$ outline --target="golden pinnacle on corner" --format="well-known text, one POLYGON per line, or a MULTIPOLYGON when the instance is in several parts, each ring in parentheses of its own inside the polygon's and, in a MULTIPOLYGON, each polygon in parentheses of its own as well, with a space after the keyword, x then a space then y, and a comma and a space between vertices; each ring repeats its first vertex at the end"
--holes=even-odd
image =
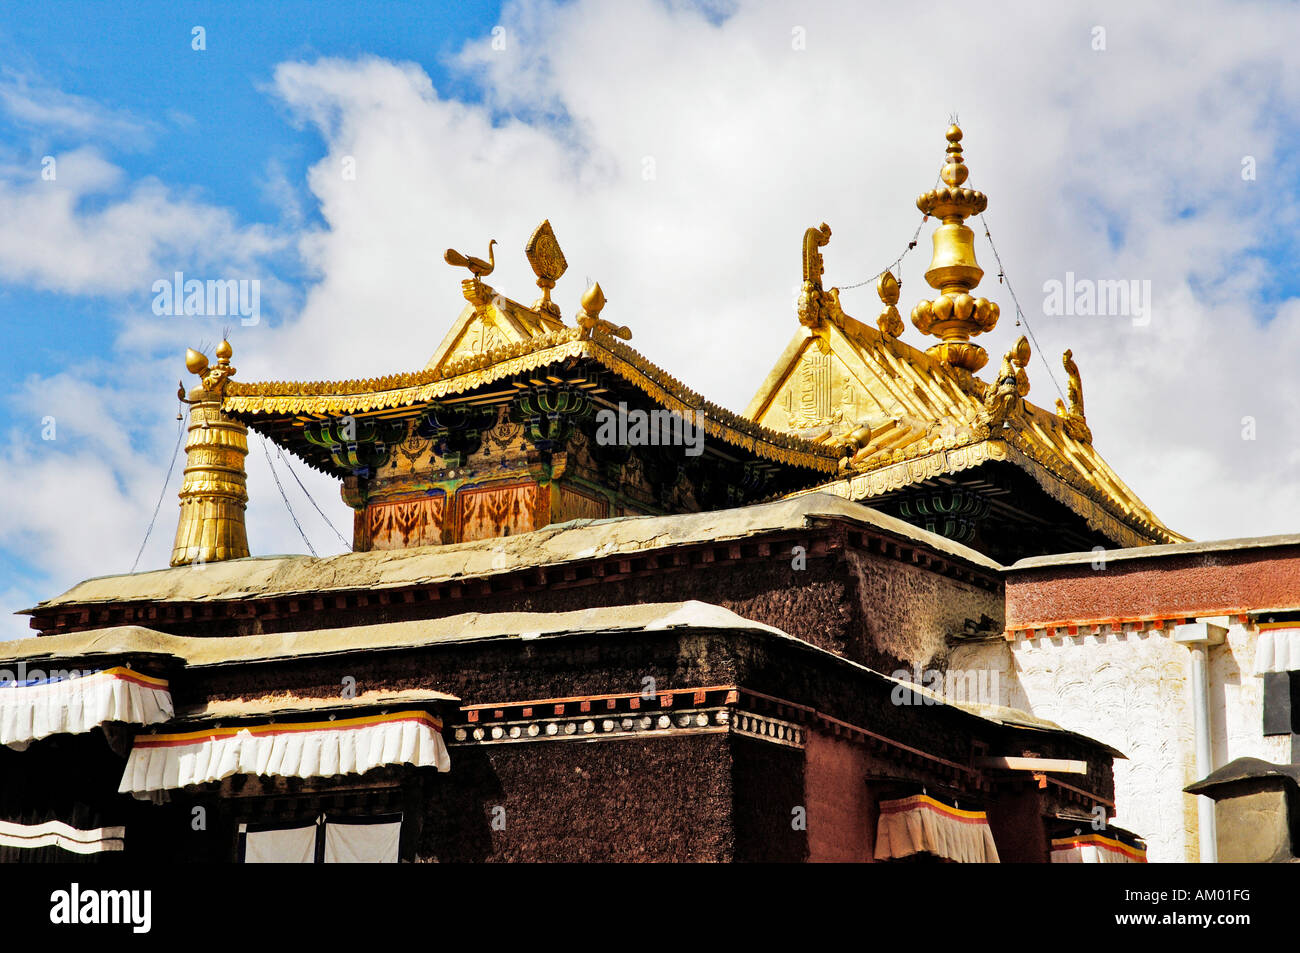
POLYGON ((178 395, 190 408, 184 477, 180 494, 180 515, 170 565, 202 564, 249 556, 245 520, 247 500, 245 462, 247 451, 247 426, 221 411, 227 383, 237 370, 229 363, 234 350, 225 339, 216 348, 217 365, 211 365, 205 354, 188 348, 185 359, 186 370, 200 378, 200 384, 186 395, 183 384, 178 395))
POLYGON ((581 297, 580 302, 581 308, 576 317, 576 323, 582 330, 581 338, 585 340, 591 338, 593 331, 598 330, 624 340, 631 340, 631 330, 625 326, 617 326, 599 316, 607 301, 598 282, 594 282, 581 297))
POLYGON ((988 362, 987 352, 969 339, 973 336, 991 330, 997 323, 1000 313, 999 305, 969 294, 979 283, 984 273, 976 261, 973 231, 964 224, 965 219, 985 211, 988 199, 983 193, 963 187, 969 173, 962 154, 962 131, 955 123, 947 131, 946 162, 940 175, 945 186, 924 193, 916 199, 918 210, 942 219, 933 236, 933 257, 925 276, 928 283, 941 293, 936 299, 920 301, 911 312, 912 323, 923 333, 936 335, 942 341, 928 349, 927 353, 948 364, 974 373, 988 362))

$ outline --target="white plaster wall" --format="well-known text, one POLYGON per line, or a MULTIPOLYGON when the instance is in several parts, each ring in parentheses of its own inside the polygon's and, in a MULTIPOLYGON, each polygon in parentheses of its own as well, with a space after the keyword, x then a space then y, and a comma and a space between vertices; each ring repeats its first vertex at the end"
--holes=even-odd
MULTIPOLYGON (((1199 860, 1197 797, 1181 793, 1184 786, 1200 778, 1195 768, 1190 680, 1190 650, 1159 630, 1098 635, 1065 636, 963 646, 951 652, 951 668, 998 670, 1001 701, 1102 741, 1125 753, 1129 759, 1115 761, 1116 811, 1114 823, 1142 835, 1148 842, 1148 859, 1155 863, 1199 860)), ((1262 680, 1252 674, 1257 632, 1234 624, 1224 644, 1210 649, 1210 689, 1214 768, 1245 755, 1277 762, 1289 761, 1289 740, 1284 736, 1266 739, 1262 733, 1262 680)))
POLYGON ((1258 630, 1236 624, 1229 626, 1225 644, 1210 649, 1210 683, 1209 687, 1213 741, 1213 765, 1218 768, 1239 757, 1256 757, 1276 763, 1288 763, 1291 757, 1289 735, 1266 737, 1262 734, 1263 700, 1263 678, 1253 674, 1255 653, 1258 640, 1258 630))

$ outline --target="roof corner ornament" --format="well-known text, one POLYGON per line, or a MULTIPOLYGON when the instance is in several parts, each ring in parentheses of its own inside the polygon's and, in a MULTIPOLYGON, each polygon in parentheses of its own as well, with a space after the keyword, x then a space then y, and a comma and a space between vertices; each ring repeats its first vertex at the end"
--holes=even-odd
POLYGON ((1056 413, 1062 420, 1066 432, 1073 438, 1081 442, 1090 443, 1093 438, 1085 416, 1080 372, 1077 364, 1073 358, 1071 349, 1067 349, 1063 354, 1063 365, 1068 377, 1068 385, 1067 392, 1070 403, 1069 409, 1058 397, 1056 404, 1056 413))
POLYGON ((180 494, 180 515, 170 565, 193 565, 199 567, 206 563, 249 556, 244 514, 247 502, 245 459, 247 452, 247 426, 222 412, 227 383, 237 370, 230 362, 233 350, 225 339, 216 348, 217 365, 210 365, 207 357, 194 349, 186 350, 186 368, 200 378, 200 385, 185 395, 183 384, 179 396, 190 407, 184 478, 180 494))
POLYGON ((987 352, 969 338, 994 329, 1000 314, 999 305, 971 295, 970 291, 978 285, 984 273, 976 261, 974 250, 974 232, 963 223, 966 218, 982 213, 988 205, 984 193, 962 187, 969 173, 962 154, 962 130, 955 124, 947 130, 947 159, 940 175, 946 186, 921 194, 916 203, 919 210, 943 220, 933 234, 933 257, 925 276, 928 283, 941 293, 936 299, 920 301, 911 312, 912 323, 923 333, 936 335, 942 340, 926 352, 944 363, 974 373, 988 362, 987 352))
POLYGON ((525 247, 525 254, 537 278, 537 283, 543 294, 531 305, 534 311, 548 313, 558 320, 561 314, 559 306, 550 299, 550 292, 567 269, 567 262, 548 218, 534 230, 525 247))
POLYGON ((880 277, 877 283, 877 293, 885 307, 881 312, 877 320, 878 329, 888 338, 897 338, 903 333, 904 325, 896 305, 900 297, 901 285, 891 272, 886 271, 880 277))
POLYGON ((877 434, 865 420, 856 428, 837 441, 841 454, 839 469, 841 473, 856 469, 866 461, 878 448, 872 446, 872 441, 877 434))
POLYGON ((607 301, 598 282, 594 282, 581 298, 581 308, 576 317, 576 321, 581 331, 580 340, 590 340, 596 330, 629 341, 633 335, 627 326, 618 326, 600 317, 600 313, 607 301))
POLYGON ((838 289, 832 289, 829 293, 823 290, 822 279, 824 264, 820 249, 829 243, 831 232, 829 225, 824 222, 818 227, 808 228, 804 233, 802 250, 803 280, 797 306, 798 321, 816 337, 821 353, 829 353, 830 347, 826 334, 829 319, 839 310, 838 299, 838 289))
POLYGON ((478 309, 483 308, 492 298, 495 292, 480 279, 491 274, 495 269, 494 248, 496 239, 489 241, 489 260, 464 255, 450 248, 445 251, 444 260, 453 267, 464 267, 470 271, 472 278, 462 281, 463 296, 478 309))
POLYGON ((1025 368, 1031 355, 1030 344, 1023 334, 1004 356, 994 386, 987 392, 985 400, 985 413, 990 429, 1008 428, 1011 415, 1023 409, 1023 399, 1029 392, 1030 386, 1025 368))
POLYGON ((189 392, 188 398, 183 383, 179 384, 178 398, 187 405, 214 399, 219 403, 223 399, 227 381, 234 376, 237 370, 229 361, 234 352, 228 341, 223 339, 214 352, 218 360, 215 366, 210 365, 208 358, 196 349, 187 349, 185 362, 187 370, 199 377, 201 386, 189 392))

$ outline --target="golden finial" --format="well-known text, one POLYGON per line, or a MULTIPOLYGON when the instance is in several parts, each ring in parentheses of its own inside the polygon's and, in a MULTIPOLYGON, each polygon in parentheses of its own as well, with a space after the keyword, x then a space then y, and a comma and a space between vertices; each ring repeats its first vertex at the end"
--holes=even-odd
POLYGON ((211 365, 207 357, 200 351, 190 348, 186 350, 185 365, 187 370, 200 378, 201 386, 190 394, 190 399, 186 400, 183 383, 177 395, 188 404, 196 401, 194 400, 215 397, 218 401, 222 398, 226 381, 238 371, 229 362, 234 351, 228 341, 223 339, 214 351, 218 360, 216 365, 211 365))
POLYGON ((823 222, 819 227, 811 227, 805 230, 802 245, 802 263, 803 279, 797 310, 800 323, 814 330, 822 326, 826 313, 822 280, 824 264, 820 249, 829 243, 831 232, 830 226, 823 222))
POLYGON ((567 263, 549 220, 544 220, 534 231, 526 244, 525 253, 537 277, 537 284, 542 290, 542 295, 532 306, 533 310, 547 312, 559 319, 561 309, 550 299, 550 291, 567 269, 567 263))
POLYGON ((882 274, 877 283, 877 292, 882 302, 885 306, 878 318, 878 326, 882 333, 891 338, 897 338, 903 333, 904 326, 896 306, 900 296, 900 284, 891 272, 887 271, 882 274))
POLYGON ((213 366, 205 355, 193 348, 186 350, 186 369, 200 378, 202 384, 191 391, 187 399, 182 384, 177 396, 190 407, 184 478, 180 494, 180 516, 170 565, 197 564, 249 556, 244 518, 247 501, 245 462, 247 451, 247 425, 225 414, 222 407, 227 381, 237 372, 230 362, 234 349, 224 338, 215 349, 217 363, 213 366))
POLYGON ((576 317, 576 322, 582 330, 581 338, 585 340, 592 338, 592 332, 597 329, 625 340, 631 340, 631 330, 625 326, 617 326, 599 316, 607 301, 599 284, 595 282, 580 298, 581 308, 576 317))
POLYGON ((987 351, 970 341, 971 336, 992 330, 1001 314, 998 305, 968 293, 982 280, 983 272, 975 258, 972 231, 963 220, 986 210, 987 198, 983 193, 962 187, 969 173, 962 154, 962 130, 954 124, 947 131, 946 161, 940 176, 946 186, 922 194, 915 203, 923 213, 940 218, 942 222, 934 232, 932 261, 925 275, 927 282, 942 293, 936 299, 920 301, 912 311, 912 322, 922 333, 940 336, 941 342, 927 351, 945 363, 974 372, 988 362, 987 351))
POLYGON ((1068 377, 1067 393, 1070 403, 1068 409, 1059 398, 1056 402, 1057 415, 1062 419, 1067 433, 1075 439, 1084 442, 1091 442, 1092 434, 1086 422, 1084 407, 1080 372, 1077 364, 1073 359, 1072 350, 1068 349, 1063 354, 1063 365, 1068 377))

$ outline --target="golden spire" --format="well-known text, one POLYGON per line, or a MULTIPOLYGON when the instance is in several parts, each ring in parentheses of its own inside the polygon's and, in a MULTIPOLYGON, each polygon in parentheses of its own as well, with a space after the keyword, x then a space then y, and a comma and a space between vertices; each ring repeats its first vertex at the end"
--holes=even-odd
POLYGON ((237 371, 230 363, 233 348, 224 339, 215 350, 217 365, 211 368, 205 355, 190 348, 186 353, 186 368, 202 380, 186 397, 183 384, 178 396, 191 406, 186 449, 187 458, 180 498, 180 515, 171 563, 173 567, 249 556, 244 516, 247 500, 244 460, 247 454, 247 426, 225 415, 221 409, 226 383, 237 371))
POLYGON ((933 300, 923 300, 914 307, 911 315, 914 325, 923 333, 941 337, 941 342, 929 348, 928 353, 945 363, 974 372, 987 364, 988 354, 982 347, 969 341, 972 336, 991 330, 997 323, 1000 311, 998 305, 968 293, 982 280, 983 272, 975 258, 972 230, 963 223, 966 218, 981 213, 987 206, 987 198, 983 193, 962 187, 969 174, 962 155, 962 130, 953 124, 947 131, 947 158, 941 174, 945 186, 922 194, 915 203, 923 213, 940 218, 942 222, 934 232, 932 261, 925 275, 927 282, 942 293, 933 300))

